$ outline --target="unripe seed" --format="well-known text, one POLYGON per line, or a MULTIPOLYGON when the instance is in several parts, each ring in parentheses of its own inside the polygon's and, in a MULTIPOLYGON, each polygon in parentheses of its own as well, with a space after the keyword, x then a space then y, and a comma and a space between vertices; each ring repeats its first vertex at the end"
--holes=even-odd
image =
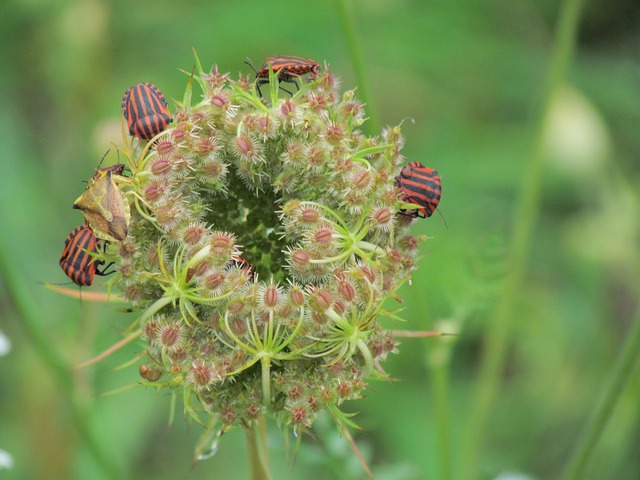
POLYGON ((291 252, 290 257, 293 263, 297 266, 301 267, 305 267, 309 265, 311 258, 305 251, 301 250, 295 250, 291 252))
POLYGON ((292 285, 289 290, 289 300, 291 304, 295 307, 301 307, 305 302, 305 297, 304 293, 300 287, 296 285, 292 285))
POLYGON ((150 170, 152 174, 158 176, 162 176, 168 174, 172 169, 172 163, 169 157, 159 157, 150 164, 150 170))
POLYGON ((262 295, 262 299, 264 306, 268 309, 275 309, 279 304, 281 300, 281 295, 278 288, 274 285, 271 284, 266 287, 262 295))

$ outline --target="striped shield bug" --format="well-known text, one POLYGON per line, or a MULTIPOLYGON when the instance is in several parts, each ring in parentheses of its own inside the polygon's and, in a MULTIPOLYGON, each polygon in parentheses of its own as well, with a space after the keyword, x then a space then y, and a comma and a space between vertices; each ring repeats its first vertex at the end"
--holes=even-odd
POLYGON ((227 269, 234 267, 245 271, 246 275, 249 280, 253 280, 254 276, 253 270, 250 264, 247 260, 240 256, 234 256, 227 266, 227 269))
MULTIPOLYGON (((269 56, 263 64, 260 70, 256 72, 256 87, 261 97, 260 87, 262 84, 269 83, 269 74, 270 70, 277 74, 278 82, 294 83, 299 91, 300 88, 296 78, 308 73, 314 76, 318 75, 320 70, 320 66, 315 60, 294 56, 269 56)), ((291 95, 291 93, 283 88, 281 89, 291 95)))
POLYGON ((400 173, 395 179, 395 184, 398 189, 398 193, 401 200, 406 203, 410 203, 420 207, 415 209, 400 209, 399 213, 413 217, 418 217, 423 218, 430 217, 436 209, 440 201, 441 195, 441 180, 439 174, 435 169, 427 167, 419 162, 411 162, 403 167, 400 173))
POLYGON ((103 171, 99 170, 89 184, 86 190, 74 203, 73 207, 82 211, 86 221, 98 237, 110 241, 118 242, 124 240, 127 235, 130 218, 130 210, 129 205, 113 178, 113 173, 108 167, 103 171))
POLYGON ((149 140, 166 129, 168 125, 172 120, 167 108, 167 102, 164 96, 156 86, 150 83, 138 83, 128 89, 125 93, 122 102, 122 110, 127 123, 130 135, 145 140, 149 140))
POLYGON ((104 266, 104 261, 100 260, 95 260, 92 254, 96 254, 100 242, 96 238, 93 231, 85 224, 74 229, 68 236, 65 242, 65 246, 59 261, 60 266, 68 277, 79 286, 91 286, 93 281, 94 275, 107 275, 113 272, 105 272, 112 264, 104 266), (101 270, 98 267, 103 266, 101 270))

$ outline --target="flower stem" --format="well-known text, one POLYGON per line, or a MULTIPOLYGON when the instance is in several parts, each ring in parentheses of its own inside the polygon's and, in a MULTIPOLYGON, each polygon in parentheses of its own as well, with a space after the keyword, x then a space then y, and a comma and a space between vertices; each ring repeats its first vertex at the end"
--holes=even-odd
POLYGON ((631 380, 633 369, 640 357, 640 312, 636 318, 635 323, 628 335, 614 370, 611 375, 609 386, 602 392, 602 396, 594 410, 589 421, 580 437, 562 478, 566 480, 575 480, 587 477, 584 470, 588 461, 593 455, 593 451, 597 441, 601 436, 608 420, 611 418, 616 402, 620 397, 624 386, 631 380))
POLYGON ((545 133, 548 128, 551 108, 556 97, 563 86, 568 66, 573 52, 583 0, 564 0, 556 30, 556 39, 541 110, 536 123, 536 141, 524 175, 524 182, 517 208, 508 264, 508 271, 504 289, 488 326, 485 343, 487 353, 480 367, 477 386, 473 401, 474 409, 470 417, 466 449, 461 463, 463 471, 462 479, 476 478, 478 468, 478 461, 493 401, 500 382, 504 361, 515 316, 514 311, 521 294, 526 271, 534 226, 538 213, 541 187, 545 133))
POLYGON ((450 373, 450 361, 452 346, 452 342, 438 342, 429 344, 426 357, 426 361, 433 385, 433 396, 436 427, 436 438, 438 478, 442 480, 449 480, 453 479, 452 464, 451 438, 452 428, 451 418, 450 373))
POLYGON ((132 333, 122 340, 119 341, 98 355, 80 364, 75 366, 74 369, 81 369, 98 362, 122 348, 136 339, 141 335, 142 331, 141 329, 138 329, 132 333))
POLYGON ((265 356, 261 358, 262 376, 263 405, 269 409, 271 405, 271 397, 270 374, 270 366, 271 360, 269 356, 265 356))
POLYGON ((259 419, 259 424, 257 428, 245 428, 245 433, 247 442, 250 470, 250 478, 253 480, 270 480, 271 476, 268 470, 266 427, 266 421, 262 415, 259 419))

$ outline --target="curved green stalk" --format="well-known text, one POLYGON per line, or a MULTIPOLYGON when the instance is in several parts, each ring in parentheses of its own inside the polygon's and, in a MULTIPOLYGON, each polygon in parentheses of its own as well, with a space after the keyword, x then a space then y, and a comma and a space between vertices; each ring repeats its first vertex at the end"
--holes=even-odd
POLYGON ((628 335, 626 341, 614 370, 610 375, 610 382, 606 389, 602 392, 602 396, 594 410, 589 421, 584 430, 567 465, 563 478, 567 480, 578 480, 586 477, 584 470, 588 461, 592 456, 594 448, 614 410, 616 403, 620 398, 623 388, 632 378, 633 368, 637 363, 640 356, 640 314, 638 314, 634 325, 628 335))
POLYGON ((476 391, 472 400, 474 406, 469 423, 466 449, 462 460, 463 472, 462 479, 477 478, 478 463, 493 401, 500 383, 505 358, 515 317, 514 312, 517 301, 521 296, 524 279, 526 272, 534 225, 538 215, 542 181, 544 141, 554 99, 564 85, 566 74, 573 52, 583 0, 564 0, 557 26, 553 55, 548 74, 545 93, 536 126, 536 141, 524 175, 524 182, 515 215, 515 221, 508 264, 508 272, 503 291, 488 326, 485 343, 486 355, 481 364, 476 391))

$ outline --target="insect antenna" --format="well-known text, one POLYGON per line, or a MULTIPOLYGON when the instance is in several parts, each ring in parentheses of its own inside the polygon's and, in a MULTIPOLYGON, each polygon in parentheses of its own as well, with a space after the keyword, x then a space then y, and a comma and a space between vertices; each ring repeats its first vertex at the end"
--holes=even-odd
POLYGON ((437 210, 443 221, 446 229, 448 229, 448 224, 445 217, 442 212, 441 209, 439 209, 437 210))
POLYGON ((244 62, 246 64, 253 70, 256 75, 258 74, 258 72, 255 68, 251 60, 247 56, 244 62))
POLYGON ((109 153, 110 151, 110 149, 108 149, 101 159, 99 163, 97 168, 96 169, 96 173, 99 170, 104 160, 109 153))

